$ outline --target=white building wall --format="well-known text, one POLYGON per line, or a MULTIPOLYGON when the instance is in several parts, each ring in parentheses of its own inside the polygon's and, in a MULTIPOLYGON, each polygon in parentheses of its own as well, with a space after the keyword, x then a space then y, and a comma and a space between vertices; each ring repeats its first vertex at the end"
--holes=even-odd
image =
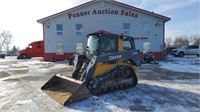
POLYGON ((151 44, 151 50, 155 52, 159 52, 161 51, 161 47, 163 44, 163 26, 165 25, 158 26, 154 25, 159 22, 163 24, 161 19, 157 18, 153 16, 138 12, 128 8, 113 4, 109 2, 104 2, 104 4, 100 3, 102 2, 98 2, 86 7, 70 12, 61 16, 56 17, 45 22, 45 25, 49 25, 51 27, 47 28, 44 28, 45 50, 45 53, 55 53, 56 51, 56 43, 63 43, 64 47, 64 52, 75 52, 76 48, 76 43, 82 43, 86 46, 86 39, 85 35, 95 32, 99 30, 103 30, 116 34, 123 33, 123 23, 130 23, 130 36, 135 37, 148 37, 148 39, 145 39, 135 40, 136 46, 136 48, 141 50, 142 52, 143 50, 143 42, 150 42, 151 44), (107 9, 118 10, 118 15, 106 14, 101 14, 93 15, 92 12, 94 9, 97 10, 102 10, 107 9), (69 19, 69 18, 68 14, 71 13, 76 13, 83 12, 85 11, 90 11, 90 15, 74 18, 69 19), (137 18, 126 16, 124 16, 120 15, 121 11, 121 10, 130 11, 134 13, 138 14, 137 18), (56 24, 63 24, 63 35, 56 35, 56 24), (83 35, 76 35, 76 24, 82 24, 83 28, 83 35), (148 23, 150 27, 150 34, 148 35, 144 35, 143 32, 144 28, 144 24, 148 23))

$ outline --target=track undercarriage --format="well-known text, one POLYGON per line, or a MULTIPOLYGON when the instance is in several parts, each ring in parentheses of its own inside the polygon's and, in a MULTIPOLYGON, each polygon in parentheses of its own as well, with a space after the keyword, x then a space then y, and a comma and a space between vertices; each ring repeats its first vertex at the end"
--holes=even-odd
POLYGON ((98 76, 90 81, 86 86, 90 92, 91 94, 96 95, 100 95, 106 93, 111 92, 115 90, 125 89, 127 88, 134 87, 137 83, 138 81, 136 76, 134 72, 131 67, 124 65, 119 65, 117 66, 111 70, 99 76, 98 76))

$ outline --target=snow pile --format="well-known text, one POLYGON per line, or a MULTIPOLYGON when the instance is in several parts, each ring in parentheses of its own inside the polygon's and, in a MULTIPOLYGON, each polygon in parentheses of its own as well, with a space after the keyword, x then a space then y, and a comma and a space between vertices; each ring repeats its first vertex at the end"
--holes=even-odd
POLYGON ((200 58, 198 57, 190 56, 182 57, 178 57, 168 56, 166 60, 166 62, 160 62, 159 64, 161 69, 162 68, 167 69, 172 71, 179 72, 197 73, 200 73, 200 58))

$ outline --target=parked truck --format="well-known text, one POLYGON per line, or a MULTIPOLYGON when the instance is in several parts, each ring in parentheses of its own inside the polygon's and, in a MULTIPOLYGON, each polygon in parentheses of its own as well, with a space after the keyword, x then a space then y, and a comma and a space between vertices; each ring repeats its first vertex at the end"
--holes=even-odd
POLYGON ((187 45, 183 46, 177 49, 173 49, 172 52, 173 55, 177 57, 178 56, 179 57, 183 57, 185 55, 197 55, 199 58, 200 54, 200 46, 198 45, 187 45))
POLYGON ((0 52, 0 60, 1 58, 4 59, 5 57, 5 52, 4 54, 1 50, 0 52))
POLYGON ((44 51, 44 41, 42 40, 40 41, 36 41, 29 44, 28 45, 25 49, 19 51, 17 59, 31 59, 33 57, 43 57, 44 51))
POLYGON ((3 53, 2 48, 0 43, 0 60, 1 58, 4 59, 5 57, 5 53, 3 53))

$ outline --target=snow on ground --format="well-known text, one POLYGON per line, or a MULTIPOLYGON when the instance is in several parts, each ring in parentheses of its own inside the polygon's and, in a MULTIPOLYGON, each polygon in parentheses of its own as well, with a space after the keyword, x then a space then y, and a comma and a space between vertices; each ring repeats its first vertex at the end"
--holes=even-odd
POLYGON ((41 86, 49 79, 45 79, 46 76, 50 77, 53 75, 52 72, 56 72, 60 70, 64 70, 72 67, 68 65, 66 61, 56 63, 44 62, 39 58, 34 58, 30 60, 16 60, 16 57, 8 57, 4 60, 0 60, 0 111, 13 112, 22 112, 26 111, 33 112, 42 112, 46 111, 51 112, 55 111, 86 112, 109 112, 113 111, 120 112, 143 111, 166 112, 200 112, 200 81, 196 74, 199 73, 198 68, 199 58, 184 58, 180 58, 168 57, 167 61, 160 62, 160 65, 142 65, 140 72, 138 73, 138 77, 143 76, 148 77, 145 79, 144 77, 140 78, 138 84, 135 88, 131 88, 126 90, 118 91, 96 97, 96 96, 89 97, 88 99, 65 106, 60 105, 40 90, 41 86), (176 78, 170 76, 166 70, 161 71, 163 68, 171 71, 175 71, 176 78), (182 74, 186 72, 190 75, 189 79, 183 77, 178 73, 182 74), (156 80, 156 76, 162 77, 156 80), (188 70, 183 72, 184 68, 188 70), (27 76, 31 76, 31 77, 27 79, 27 76), (182 66, 188 66, 183 68, 182 66), (163 76, 167 77, 169 78, 164 78, 163 76), (174 66, 171 68, 169 67, 174 66), (155 70, 160 69, 157 71, 155 70))
POLYGON ((37 69, 43 67, 45 65, 51 63, 49 62, 43 62, 39 61, 42 59, 40 58, 34 58, 31 60, 17 60, 16 62, 16 57, 5 57, 10 59, 5 60, 7 59, 3 60, 1 58, 0 63, 1 67, 0 65, 0 71, 11 70, 13 70, 18 69, 16 70, 22 69, 26 69, 24 68, 30 69, 28 68, 33 69, 37 69), (10 64, 5 64, 8 63, 10 64))
MULTIPOLYGON (((66 106, 75 110, 80 110, 85 112, 89 111, 90 112, 94 111, 96 112, 100 112, 104 111, 105 112, 114 111, 123 112, 138 111, 142 111, 169 112, 196 112, 200 110, 198 107, 198 102, 197 98, 199 98, 200 97, 199 93, 185 91, 173 88, 178 88, 183 86, 180 84, 175 85, 172 83, 165 83, 158 81, 152 81, 142 80, 144 81, 140 81, 138 85, 134 88, 129 89, 124 91, 118 91, 114 93, 103 95, 99 97, 92 97, 86 100, 68 106, 66 106), (191 107, 191 105, 195 106, 197 107, 191 107), (168 87, 173 87, 171 88, 168 87)), ((196 89, 197 92, 200 89, 196 89)))
POLYGON ((194 56, 177 57, 176 57, 169 55, 170 56, 167 56, 166 60, 168 61, 164 62, 160 62, 159 64, 161 65, 160 68, 162 68, 177 72, 183 72, 196 73, 200 73, 200 57, 194 56))

